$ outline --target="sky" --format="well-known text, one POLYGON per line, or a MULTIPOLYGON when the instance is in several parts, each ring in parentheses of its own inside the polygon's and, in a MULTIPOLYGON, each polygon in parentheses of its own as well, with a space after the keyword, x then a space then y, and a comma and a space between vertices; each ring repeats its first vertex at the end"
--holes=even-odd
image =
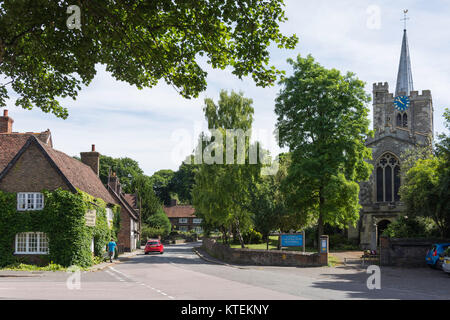
MULTIPOLYGON (((254 115, 254 131, 269 136, 275 128, 276 118, 274 111, 275 99, 280 90, 278 85, 268 88, 258 88, 250 77, 240 80, 231 74, 230 70, 214 70, 208 67, 207 90, 194 99, 184 99, 173 88, 162 81, 155 87, 140 90, 123 82, 117 81, 99 64, 95 79, 80 92, 76 101, 61 99, 61 104, 69 110, 69 119, 63 120, 36 109, 29 111, 16 107, 12 98, 8 103, 9 115, 15 120, 13 131, 23 132, 51 130, 54 148, 72 156, 90 150, 93 143, 101 154, 114 157, 128 157, 136 160, 148 176, 161 169, 177 170, 182 160, 194 147, 195 139, 206 124, 202 110, 205 98, 211 98, 217 102, 221 90, 243 91, 245 97, 253 99, 254 115)), ((403 9, 409 9, 407 26, 415 91, 430 90, 433 97, 435 134, 445 132, 443 113, 445 107, 450 107, 450 60, 450 0, 389 1, 343 0, 285 0, 285 9, 288 21, 280 26, 284 35, 296 34, 300 40, 295 50, 282 50, 275 47, 271 48, 271 64, 291 74, 291 67, 285 62, 289 58, 295 58, 299 54, 303 56, 310 54, 321 64, 328 68, 335 68, 343 72, 351 71, 366 83, 366 92, 371 94, 373 82, 389 82, 390 92, 394 92, 398 68, 403 30, 403 9)), ((273 142, 266 142, 266 147, 273 147, 273 142)))

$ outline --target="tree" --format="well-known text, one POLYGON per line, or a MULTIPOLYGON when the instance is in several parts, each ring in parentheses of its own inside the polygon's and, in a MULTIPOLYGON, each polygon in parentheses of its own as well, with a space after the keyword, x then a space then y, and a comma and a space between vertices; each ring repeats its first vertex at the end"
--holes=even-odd
MULTIPOLYGON (((226 91, 222 91, 217 105, 210 99, 205 99, 204 113, 210 129, 214 129, 221 133, 222 139, 215 137, 208 140, 205 151, 210 150, 213 158, 220 161, 201 165, 195 176, 195 183, 192 194, 194 207, 205 217, 207 224, 220 226, 224 235, 232 226, 236 233, 243 248, 245 246, 242 234, 251 227, 251 212, 249 211, 250 193, 254 184, 258 181, 261 166, 257 164, 249 164, 250 136, 244 142, 244 163, 223 164, 227 152, 219 147, 226 145, 226 129, 240 129, 244 131, 251 129, 253 114, 252 100, 245 98, 240 94, 233 92, 229 95, 226 91)), ((236 160, 237 158, 237 142, 232 150, 236 160)), ((203 144, 197 147, 203 148, 203 144)))
POLYGON ((351 223, 355 224, 359 218, 358 181, 368 180, 372 167, 364 160, 371 159, 371 150, 365 147, 365 140, 370 135, 367 103, 371 100, 364 90, 364 83, 356 78, 351 72, 343 75, 336 69, 329 70, 314 61, 313 57, 302 58, 299 54, 296 61, 289 59, 288 63, 293 66, 293 75, 280 81, 282 88, 276 100, 275 112, 278 116, 277 127, 279 131, 281 146, 288 146, 292 154, 292 160, 284 186, 288 203, 292 209, 317 221, 318 227, 318 236, 322 235, 325 223, 345 228, 351 223))
POLYGON ((289 211, 286 204, 286 198, 281 188, 282 182, 285 179, 290 162, 290 154, 281 154, 279 157, 279 169, 275 175, 269 175, 263 176, 250 193, 251 201, 249 210, 254 212, 253 219, 255 230, 261 233, 264 240, 267 240, 270 232, 275 230, 288 231, 292 229, 297 230, 299 226, 298 216, 289 211))
POLYGON ((400 189, 401 200, 406 204, 406 211, 408 216, 415 217, 420 216, 432 218, 439 229, 442 237, 450 236, 450 195, 449 186, 450 168, 446 166, 443 158, 433 156, 428 159, 419 159, 413 167, 407 172, 405 180, 400 189))
POLYGON ((151 176, 151 180, 155 194, 159 198, 162 203, 166 205, 170 205, 170 202, 172 198, 172 180, 175 174, 172 170, 168 169, 163 169, 165 170, 160 170, 156 172, 151 176))
POLYGON ((75 99, 82 85, 89 85, 96 73, 95 64, 104 64, 115 79, 126 82, 140 89, 154 86, 162 79, 177 90, 185 98, 195 97, 206 88, 206 73, 196 60, 204 55, 208 64, 215 68, 231 67, 233 72, 239 79, 250 74, 258 86, 270 86, 281 72, 269 65, 269 47, 273 42, 280 48, 293 49, 298 41, 296 36, 287 37, 281 34, 278 25, 286 21, 283 0, 262 1, 200 0, 196 1, 174 0, 97 1, 85 0, 76 1, 30 0, 13 1, 7 0, 0 3, 0 72, 7 82, 0 85, 0 107, 4 106, 12 91, 19 96, 15 104, 27 110, 35 107, 65 119, 68 115, 68 110, 60 105, 56 98, 70 97, 75 99), (68 7, 74 4, 80 8, 81 28, 68 29, 67 23, 73 19, 67 12, 68 7))
POLYGON ((107 156, 100 155, 100 165, 99 174, 101 181, 106 185, 108 181, 108 177, 110 173, 115 172, 120 182, 125 193, 131 193, 135 192, 131 187, 132 182, 134 178, 140 175, 143 175, 143 170, 139 166, 138 162, 132 159, 127 157, 123 158, 114 158, 107 156))
POLYGON ((178 199, 183 203, 190 204, 192 203, 192 194, 191 194, 195 181, 195 174, 198 169, 198 165, 182 163, 179 168, 175 173, 170 183, 172 191, 178 195, 178 199))

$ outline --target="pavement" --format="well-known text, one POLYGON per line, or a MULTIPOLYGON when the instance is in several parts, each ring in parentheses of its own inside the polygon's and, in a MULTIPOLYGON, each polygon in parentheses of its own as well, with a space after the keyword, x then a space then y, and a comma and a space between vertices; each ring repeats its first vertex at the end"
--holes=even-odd
POLYGON ((450 300, 450 293, 448 286, 450 277, 444 272, 427 268, 405 269, 381 267, 381 289, 370 290, 367 285, 369 275, 366 269, 345 266, 305 268, 268 266, 241 266, 227 264, 205 254, 199 249, 201 242, 165 246, 165 253, 145 255, 141 250, 124 255, 112 264, 100 264, 91 270, 78 273, 58 272, 29 272, 27 276, 12 276, 0 277, 0 299, 78 299, 191 300, 282 300, 383 299, 411 299, 450 300))

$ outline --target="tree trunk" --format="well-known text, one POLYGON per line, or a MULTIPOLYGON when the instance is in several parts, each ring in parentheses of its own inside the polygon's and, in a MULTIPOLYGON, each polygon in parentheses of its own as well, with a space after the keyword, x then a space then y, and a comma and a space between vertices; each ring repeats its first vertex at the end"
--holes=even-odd
POLYGON ((236 228, 236 232, 238 236, 240 244, 241 244, 241 248, 245 248, 245 244, 240 230, 239 224, 239 220, 236 219, 235 224, 236 228))

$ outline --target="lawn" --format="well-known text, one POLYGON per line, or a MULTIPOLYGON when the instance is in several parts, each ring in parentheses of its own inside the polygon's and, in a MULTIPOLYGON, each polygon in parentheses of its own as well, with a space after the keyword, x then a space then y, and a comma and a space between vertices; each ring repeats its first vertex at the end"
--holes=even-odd
MULTIPOLYGON (((267 244, 265 243, 261 243, 259 244, 246 244, 246 248, 256 250, 267 250, 267 244)), ((269 250, 277 250, 278 240, 278 236, 269 236, 269 250)), ((287 248, 282 248, 282 250, 291 251, 303 251, 303 247, 291 247, 287 248)), ((312 248, 306 247, 305 250, 307 252, 317 252, 317 248, 312 248)), ((241 248, 240 244, 231 243, 230 246, 232 248, 241 248)), ((216 239, 218 243, 222 243, 222 239, 221 238, 217 239, 216 239)))

